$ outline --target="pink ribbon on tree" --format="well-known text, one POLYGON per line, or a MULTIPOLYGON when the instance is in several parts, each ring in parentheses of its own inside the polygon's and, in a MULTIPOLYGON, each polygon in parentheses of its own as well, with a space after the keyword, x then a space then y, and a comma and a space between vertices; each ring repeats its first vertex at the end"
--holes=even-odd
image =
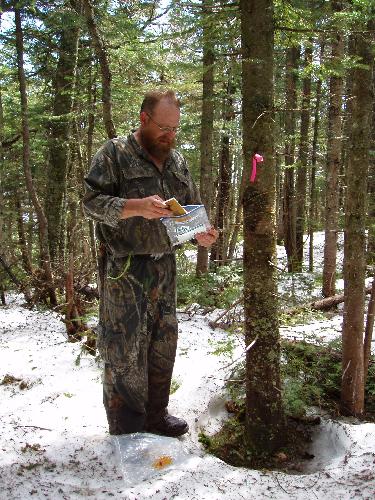
POLYGON ((254 154, 252 161, 252 169, 251 173, 250 182, 254 182, 256 177, 257 169, 257 163, 263 162, 263 156, 262 156, 258 154, 254 154))

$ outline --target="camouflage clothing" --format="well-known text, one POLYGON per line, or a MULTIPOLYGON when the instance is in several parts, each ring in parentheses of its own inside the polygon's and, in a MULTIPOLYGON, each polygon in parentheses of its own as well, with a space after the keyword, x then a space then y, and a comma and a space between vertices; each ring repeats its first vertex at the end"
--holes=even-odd
POLYGON ((141 198, 156 194, 165 199, 175 196, 182 205, 200 203, 199 195, 188 171, 184 159, 176 151, 172 152, 161 174, 131 134, 127 139, 119 138, 107 142, 94 157, 91 169, 85 180, 87 191, 84 200, 85 212, 98 222, 97 233, 101 242, 99 260, 100 309, 98 333, 98 348, 104 361, 103 397, 111 435, 141 431, 159 419, 168 405, 170 387, 177 343, 176 294, 176 272, 175 257, 163 224, 158 220, 147 220, 141 217, 118 220, 126 198, 141 198), (163 254, 156 260, 152 254, 163 254))
POLYGON ((126 138, 122 137, 110 140, 98 151, 93 160, 90 172, 85 178, 86 194, 83 201, 86 213, 97 222, 97 235, 100 241, 106 244, 111 253, 117 257, 123 257, 130 254, 157 254, 173 252, 165 227, 159 220, 148 220, 142 217, 133 217, 123 220, 118 219, 127 199, 144 198, 153 195, 158 195, 163 199, 174 197, 183 205, 200 203, 199 193, 191 177, 184 159, 179 153, 173 150, 166 162, 162 172, 154 165, 144 149, 140 147, 132 134, 126 138))
POLYGON ((157 260, 146 255, 121 258, 106 255, 105 272, 106 276, 101 293, 101 333, 98 346, 105 363, 104 376, 104 400, 111 434, 141 431, 144 427, 146 416, 157 419, 168 405, 170 387, 177 343, 177 325, 175 305, 176 279, 175 258, 174 254, 167 254, 157 260))

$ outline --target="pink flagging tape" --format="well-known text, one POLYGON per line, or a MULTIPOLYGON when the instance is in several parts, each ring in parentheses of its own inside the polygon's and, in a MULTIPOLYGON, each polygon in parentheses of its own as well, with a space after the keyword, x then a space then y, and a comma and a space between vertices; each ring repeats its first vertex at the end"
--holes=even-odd
POLYGON ((254 182, 256 177, 257 169, 257 163, 263 162, 263 156, 262 156, 258 154, 254 154, 252 161, 252 169, 251 173, 250 182, 254 182))

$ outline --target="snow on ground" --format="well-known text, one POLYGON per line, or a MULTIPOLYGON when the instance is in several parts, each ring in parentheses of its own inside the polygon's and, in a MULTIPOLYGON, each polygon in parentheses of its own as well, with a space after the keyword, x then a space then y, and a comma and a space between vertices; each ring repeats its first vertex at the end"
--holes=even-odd
MULTIPOLYGON (((180 386, 171 397, 170 410, 188 420, 191 431, 182 438, 169 440, 176 453, 183 450, 181 462, 159 470, 151 468, 153 476, 142 481, 141 466, 129 470, 129 464, 121 465, 116 439, 108 435, 104 410, 102 405, 100 368, 93 357, 82 353, 80 344, 68 343, 64 337, 65 327, 56 313, 26 310, 15 301, 0 309, 0 380, 8 383, 0 386, 2 431, 0 441, 0 498, 5 500, 46 499, 115 498, 133 500, 152 499, 156 500, 239 499, 353 499, 371 499, 375 497, 375 424, 325 421, 318 429, 312 452, 316 458, 308 463, 308 470, 303 474, 291 474, 234 468, 205 453, 198 441, 198 431, 212 432, 226 415, 222 388, 229 369, 230 357, 212 355, 216 343, 226 338, 226 332, 209 328, 208 317, 180 313, 180 338, 174 378, 180 386)), ((240 345, 233 357, 240 355, 240 345)))
MULTIPOLYGON (((243 354, 240 340, 232 357, 212 354, 219 342, 227 340, 227 332, 209 327, 209 323, 220 311, 204 316, 193 312, 179 312, 180 338, 174 373, 175 384, 178 388, 170 399, 170 411, 187 419, 191 432, 178 439, 154 437, 146 434, 122 437, 118 440, 108 434, 105 413, 102 403, 101 368, 92 356, 83 353, 81 344, 66 342, 64 324, 58 314, 24 309, 18 297, 8 297, 8 306, 0 307, 0 393, 2 402, 0 413, 2 428, 0 440, 0 500, 51 499, 111 498, 131 500, 266 499, 340 499, 375 499, 375 424, 357 422, 354 418, 339 421, 325 420, 316 429, 311 452, 316 458, 306 463, 303 474, 291 474, 235 468, 206 453, 198 441, 199 431, 211 433, 218 429, 221 421, 226 417, 224 383, 230 372, 230 362, 243 354), (154 459, 166 454, 174 459, 171 465, 161 469, 154 468, 154 459), (131 457, 125 455, 134 442, 146 446, 151 440, 150 448, 131 457)), ((313 333, 327 341, 340 335, 342 316, 338 314, 309 324, 283 327, 280 334, 290 338, 308 338, 313 333)), ((307 272, 285 281, 279 289, 280 294, 293 291, 297 303, 319 295, 312 278, 307 272)), ((315 260, 318 273, 322 264, 323 232, 315 235, 315 260)), ((278 248, 278 267, 286 269, 283 249, 278 248)), ((342 235, 339 239, 339 261, 342 257, 342 235)))

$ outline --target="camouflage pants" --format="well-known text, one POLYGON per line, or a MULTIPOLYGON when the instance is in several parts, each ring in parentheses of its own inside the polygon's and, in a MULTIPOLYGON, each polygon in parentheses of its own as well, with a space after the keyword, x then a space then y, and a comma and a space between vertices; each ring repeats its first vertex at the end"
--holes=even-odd
POLYGON ((177 343, 176 296, 176 274, 175 255, 167 254, 157 260, 149 256, 138 255, 121 258, 117 258, 104 254, 99 259, 100 292, 101 296, 98 347, 104 361, 103 399, 111 435, 142 431, 147 424, 157 421, 167 408, 177 343))

